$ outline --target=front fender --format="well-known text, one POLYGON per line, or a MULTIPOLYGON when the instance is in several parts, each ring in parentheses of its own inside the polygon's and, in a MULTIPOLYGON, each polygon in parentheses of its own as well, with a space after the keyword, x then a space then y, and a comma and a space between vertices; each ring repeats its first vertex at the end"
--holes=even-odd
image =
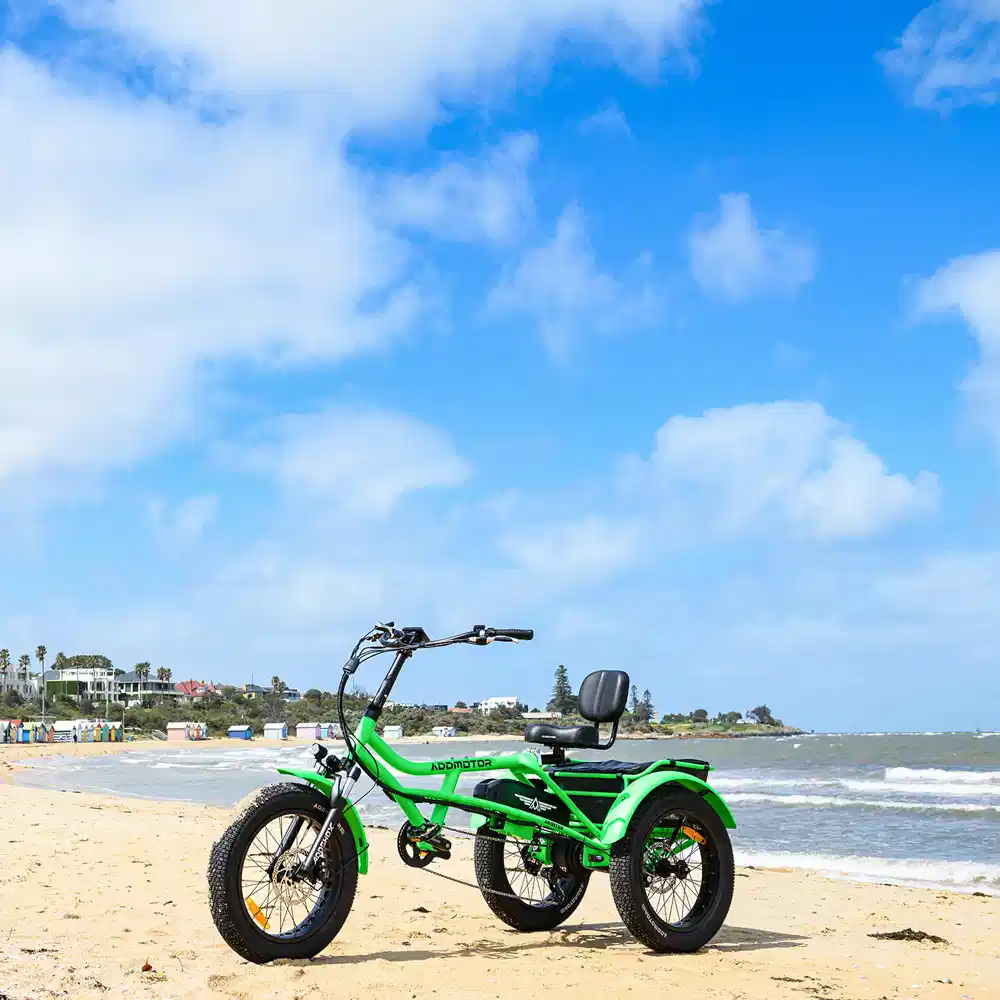
POLYGON ((716 812, 726 828, 733 829, 736 824, 731 812, 719 794, 705 782, 691 774, 676 770, 661 770, 637 779, 629 784, 613 803, 604 822, 600 839, 608 846, 624 838, 632 816, 650 792, 665 784, 678 784, 703 796, 716 812))
MULTIPOLYGON (((356 846, 359 874, 366 874, 368 870, 368 843, 363 825, 353 804, 349 800, 344 810, 344 817, 347 822, 356 846)), ((278 767, 278 773, 295 777, 307 782, 318 790, 328 799, 333 795, 334 781, 312 770, 278 767)))

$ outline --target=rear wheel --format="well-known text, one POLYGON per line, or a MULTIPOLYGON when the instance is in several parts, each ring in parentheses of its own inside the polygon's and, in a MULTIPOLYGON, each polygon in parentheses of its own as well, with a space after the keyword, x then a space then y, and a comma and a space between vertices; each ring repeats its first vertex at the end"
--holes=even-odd
POLYGON ((211 912, 218 931, 234 951, 251 962, 262 963, 281 958, 310 958, 326 948, 342 927, 354 900, 358 875, 356 845, 343 817, 333 828, 325 849, 318 855, 315 872, 309 879, 297 876, 296 869, 314 843, 330 806, 330 801, 313 789, 295 782, 265 786, 237 807, 237 816, 211 851, 208 873, 211 912))
POLYGON ((726 918, 732 899, 735 873, 732 848, 727 831, 715 811, 700 795, 675 786, 654 791, 634 814, 625 837, 613 845, 609 868, 610 884, 614 900, 627 929, 646 946, 657 952, 694 952, 714 937, 726 918))
POLYGON ((589 871, 574 874, 553 864, 544 864, 538 857, 538 845, 506 836, 480 827, 475 840, 474 855, 476 878, 487 905, 500 920, 517 930, 526 932, 551 930, 565 921, 575 910, 583 899, 590 877, 589 871))

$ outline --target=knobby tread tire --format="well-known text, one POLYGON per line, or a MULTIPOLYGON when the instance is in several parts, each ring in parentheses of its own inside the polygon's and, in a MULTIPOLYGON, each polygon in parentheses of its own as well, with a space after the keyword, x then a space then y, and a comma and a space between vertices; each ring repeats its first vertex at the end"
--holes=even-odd
POLYGON ((609 868, 610 889, 621 919, 633 936, 652 950, 658 952, 695 952, 709 942, 722 926, 729 911, 734 890, 735 872, 732 848, 728 832, 715 811, 700 795, 678 786, 667 786, 653 792, 634 814, 624 837, 612 846, 609 868), (670 810, 682 811, 698 819, 713 839, 718 855, 719 869, 715 895, 702 919, 690 929, 672 928, 664 924, 651 909, 645 891, 643 860, 646 839, 656 820, 670 810))
POLYGON ((488 907, 501 921, 518 931, 533 932, 552 930, 568 919, 581 903, 589 883, 590 872, 579 878, 579 883, 569 900, 560 905, 545 906, 529 905, 519 899, 497 894, 513 892, 504 866, 504 835, 481 829, 477 833, 474 845, 474 859, 476 879, 488 907))
POLYGON ((280 958, 312 958, 327 947, 341 929, 352 907, 357 886, 358 868, 355 843, 346 822, 342 818, 334 829, 326 848, 343 874, 340 891, 327 919, 305 938, 286 940, 269 937, 256 927, 246 910, 239 881, 243 858, 253 837, 266 821, 284 813, 300 812, 312 815, 321 823, 330 807, 330 801, 316 790, 306 785, 293 782, 283 782, 265 786, 247 796, 234 808, 229 826, 212 846, 207 873, 212 919, 221 936, 236 953, 251 962, 261 964, 280 958))

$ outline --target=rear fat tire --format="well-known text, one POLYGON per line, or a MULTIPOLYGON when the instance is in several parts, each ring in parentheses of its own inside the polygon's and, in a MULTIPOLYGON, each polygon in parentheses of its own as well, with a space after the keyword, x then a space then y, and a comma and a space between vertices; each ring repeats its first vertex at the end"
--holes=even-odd
POLYGON ((612 845, 609 873, 611 891, 622 921, 633 936, 652 950, 659 952, 695 952, 709 942, 724 923, 732 901, 735 873, 732 847, 726 828, 712 807, 699 795, 677 785, 653 792, 634 814, 624 838, 612 845), (712 897, 697 922, 688 927, 670 926, 655 912, 646 894, 644 851, 648 836, 661 816, 672 811, 682 812, 697 821, 710 837, 717 855, 717 871, 713 873, 711 887, 712 897))
POLYGON ((281 939, 268 935, 251 919, 242 896, 241 871, 244 858, 257 833, 269 822, 283 814, 296 813, 308 815, 321 824, 330 808, 329 800, 313 788, 302 784, 287 782, 265 786, 236 806, 235 817, 221 838, 213 845, 208 866, 208 879, 211 911, 214 923, 226 943, 238 954, 249 961, 260 964, 281 958, 311 958, 323 951, 340 931, 352 907, 358 880, 357 848, 346 822, 342 817, 336 824, 327 845, 327 856, 334 871, 340 869, 340 890, 322 921, 301 938, 281 939))
POLYGON ((487 906, 502 922, 519 931, 532 932, 552 930, 568 919, 581 903, 589 882, 590 873, 586 872, 583 876, 575 876, 566 900, 560 903, 530 903, 496 893, 513 893, 505 866, 505 848, 507 840, 502 834, 480 828, 475 839, 474 856, 476 878, 487 906))

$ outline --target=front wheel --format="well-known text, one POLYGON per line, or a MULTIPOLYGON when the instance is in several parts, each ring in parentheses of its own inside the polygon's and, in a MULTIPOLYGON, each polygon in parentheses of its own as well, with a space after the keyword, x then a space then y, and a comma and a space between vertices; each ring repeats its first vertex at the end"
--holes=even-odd
POLYGON ((242 957, 257 964, 281 958, 311 958, 321 952, 336 936, 349 914, 357 888, 358 868, 356 846, 343 817, 334 826, 324 851, 318 855, 314 874, 306 880, 295 873, 317 836, 330 807, 329 800, 308 786, 290 782, 264 786, 237 807, 235 819, 211 850, 208 872, 211 912, 216 926, 224 940, 242 957))
POLYGON ((713 808, 700 796, 684 788, 673 786, 654 790, 633 815, 624 838, 613 845, 609 869, 611 891, 620 915, 628 930, 645 945, 656 952, 694 952, 713 938, 726 919, 733 895, 735 870, 731 843, 725 827, 713 808))
POLYGON ((589 881, 589 871, 574 874, 545 860, 544 854, 535 843, 517 840, 481 827, 475 839, 474 854, 476 878, 485 901, 494 914, 507 925, 519 931, 545 931, 554 929, 569 917, 582 901, 589 881))

